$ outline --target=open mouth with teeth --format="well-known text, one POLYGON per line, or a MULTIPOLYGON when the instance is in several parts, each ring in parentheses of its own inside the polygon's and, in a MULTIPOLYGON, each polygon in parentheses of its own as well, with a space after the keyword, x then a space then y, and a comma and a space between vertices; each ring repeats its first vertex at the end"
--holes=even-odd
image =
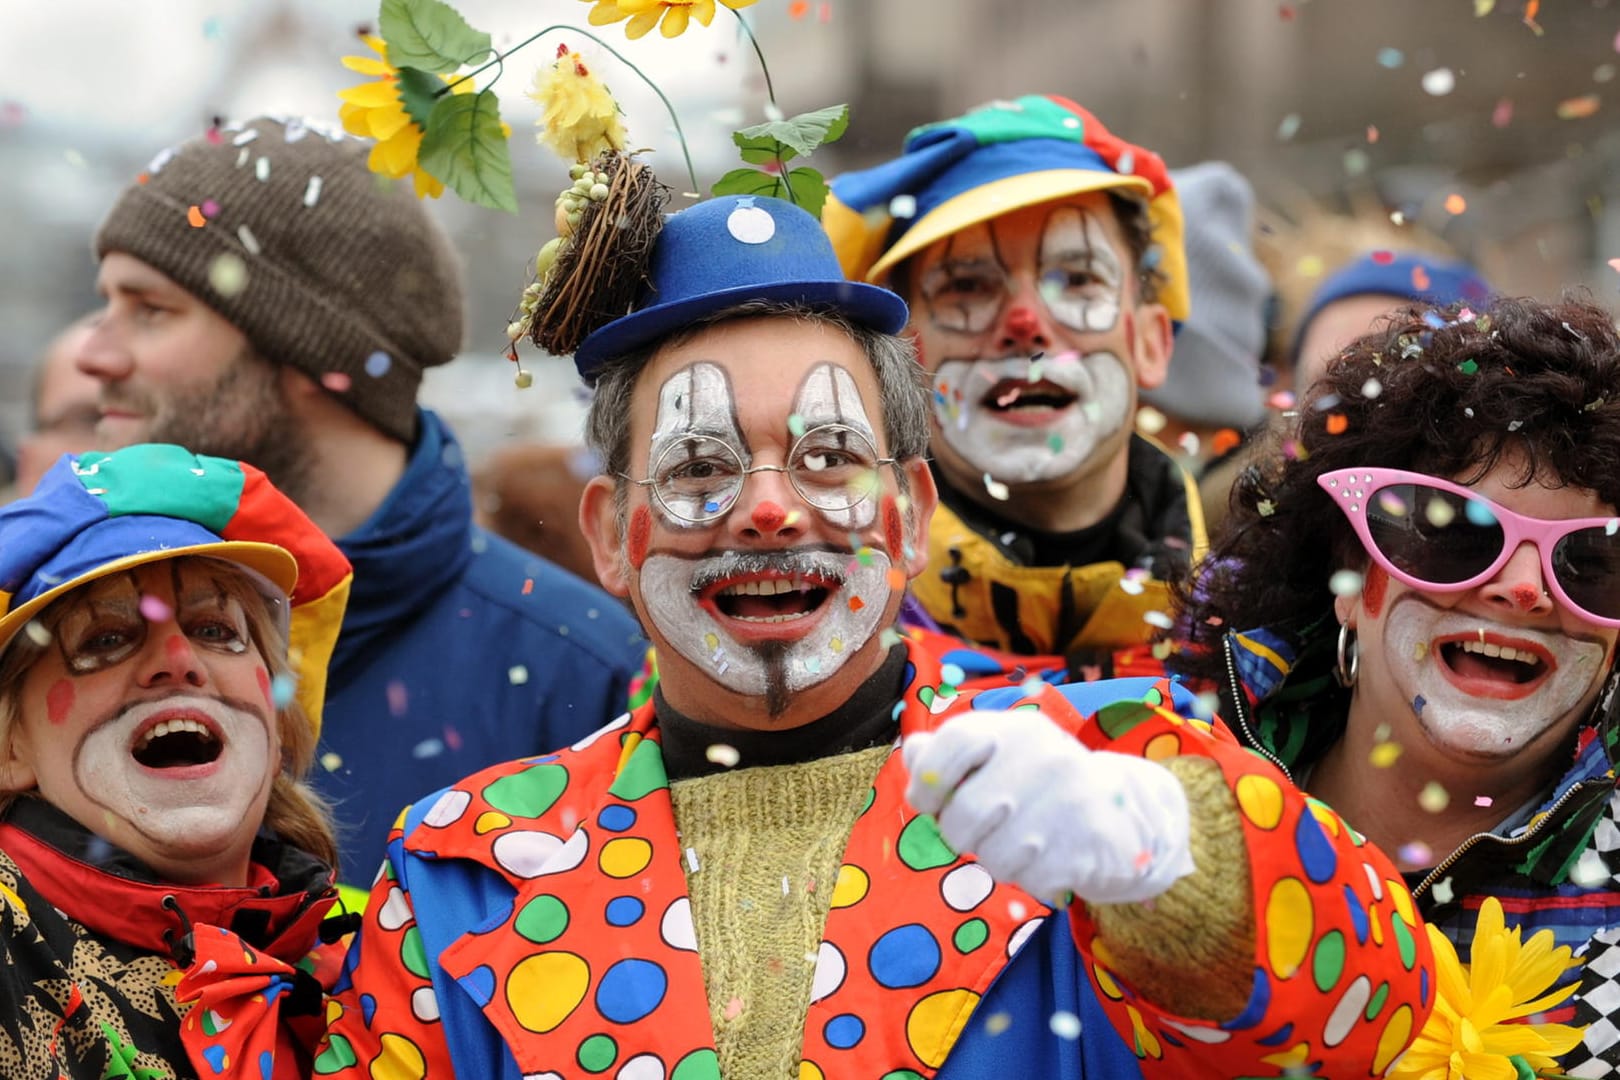
POLYGON ((705 590, 701 602, 725 618, 747 623, 762 624, 788 623, 804 619, 821 610, 836 585, 798 575, 789 577, 775 576, 753 577, 721 583, 705 590))
POLYGON ((1079 400, 1075 393, 1045 379, 1033 382, 1019 379, 1001 379, 992 385, 980 401, 986 411, 1008 419, 1044 417, 1047 413, 1064 410, 1079 400))
POLYGON ((1481 634, 1440 640, 1436 645, 1442 669, 1450 680, 1466 691, 1479 696, 1506 698, 1524 697, 1532 691, 1557 667, 1550 655, 1539 647, 1522 641, 1516 645, 1481 634))
POLYGON ((148 727, 137 736, 130 753, 140 765, 153 769, 176 769, 208 765, 218 759, 223 749, 221 738, 211 726, 197 719, 182 716, 163 719, 148 727))

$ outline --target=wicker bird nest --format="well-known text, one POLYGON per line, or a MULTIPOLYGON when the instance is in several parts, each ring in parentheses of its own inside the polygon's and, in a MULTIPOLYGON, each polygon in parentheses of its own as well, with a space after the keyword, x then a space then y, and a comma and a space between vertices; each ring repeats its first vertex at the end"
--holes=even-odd
POLYGON ((569 356, 590 333, 628 312, 641 290, 670 195, 669 188, 658 181, 651 168, 620 151, 606 151, 591 165, 594 171, 609 175, 607 198, 587 205, 570 241, 563 248, 546 278, 529 330, 532 341, 552 355, 569 356))

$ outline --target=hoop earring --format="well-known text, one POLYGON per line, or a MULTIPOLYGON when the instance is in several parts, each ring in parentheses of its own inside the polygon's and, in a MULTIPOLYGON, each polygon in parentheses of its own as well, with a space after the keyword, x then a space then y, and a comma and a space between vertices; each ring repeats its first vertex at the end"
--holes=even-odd
POLYGON ((1348 624, 1341 624, 1337 642, 1337 662, 1333 675, 1339 686, 1349 689, 1355 686, 1359 672, 1359 649, 1355 630, 1348 624))

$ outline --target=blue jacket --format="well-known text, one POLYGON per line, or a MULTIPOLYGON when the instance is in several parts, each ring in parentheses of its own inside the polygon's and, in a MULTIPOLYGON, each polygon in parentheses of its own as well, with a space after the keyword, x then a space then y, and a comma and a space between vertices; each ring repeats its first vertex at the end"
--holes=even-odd
POLYGON ((329 672, 324 728, 313 777, 316 788, 333 803, 339 824, 341 880, 366 885, 382 858, 390 826, 403 808, 423 791, 444 785, 487 765, 568 744, 626 710, 629 680, 640 668, 646 645, 631 614, 610 595, 473 524, 470 482, 455 437, 435 414, 419 409, 419 436, 404 475, 370 519, 337 543, 354 566, 352 592, 329 672))

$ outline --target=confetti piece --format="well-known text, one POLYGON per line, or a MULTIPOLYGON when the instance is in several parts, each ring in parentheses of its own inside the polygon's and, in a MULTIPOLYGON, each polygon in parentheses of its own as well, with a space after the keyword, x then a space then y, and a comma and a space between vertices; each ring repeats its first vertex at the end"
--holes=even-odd
POLYGON ((1489 808, 1493 803, 1493 797, 1486 795, 1477 795, 1474 800, 1475 807, 1489 808))
POLYGON ((1221 428, 1210 439, 1210 452, 1219 458, 1242 443, 1242 434, 1233 428, 1221 428))
MULTIPOLYGON (((1413 287, 1420 292, 1428 291, 1431 286, 1431 278, 1423 266, 1419 265, 1414 267, 1411 276, 1413 287)), ((1411 344, 1412 353, 1403 352, 1403 357, 1422 353, 1421 347, 1415 343, 1411 344)))
POLYGON ((322 185, 322 179, 318 174, 309 178, 303 198, 303 205, 307 208, 314 208, 320 196, 322 185))
POLYGON ((408 710, 408 690, 402 681, 396 679, 389 682, 384 690, 390 712, 394 717, 404 716, 408 710))
POLYGON ((1397 854, 1399 861, 1413 867, 1429 866, 1432 862, 1432 851, 1429 846, 1419 841, 1414 841, 1399 848, 1397 854))
POLYGON ((1582 854, 1570 872, 1570 880, 1576 884, 1588 888, 1596 887, 1611 878, 1611 874, 1598 851, 1588 847, 1582 854))
POLYGON ((894 197, 889 204, 889 214, 896 219, 906 220, 915 217, 917 205, 915 197, 908 194, 902 194, 894 197))
POLYGON ((51 634, 43 625, 36 620, 31 620, 24 626, 24 632, 31 642, 38 647, 43 647, 49 644, 51 640, 51 634))
POLYGON ((1455 74, 1450 68, 1440 67, 1427 72, 1422 76, 1421 83, 1423 90, 1432 96, 1440 97, 1450 94, 1455 88, 1455 74))
POLYGON ((261 247, 256 237, 245 223, 239 227, 237 232, 238 238, 244 248, 249 254, 256 255, 260 253, 261 247))
POLYGON ((706 747, 705 756, 709 762, 728 768, 736 767, 740 759, 740 752, 734 747, 720 742, 706 747))
POLYGON ((1164 429, 1168 422, 1164 414, 1151 406, 1143 406, 1137 410, 1135 421, 1138 430, 1149 436, 1156 435, 1164 429))
POLYGON ((270 693, 273 706, 278 709, 285 708, 293 699, 296 688, 296 679, 288 673, 283 673, 273 676, 270 682, 270 693))
POLYGON ((1376 144, 1379 139, 1379 129, 1374 125, 1369 124, 1366 129, 1366 141, 1370 144, 1376 144))
POLYGON ((341 756, 334 752, 330 751, 320 756, 320 765, 329 772, 335 772, 342 767, 343 762, 341 756))
POLYGON ((1053 1013, 1049 1021, 1049 1028, 1053 1034, 1059 1038, 1072 1041, 1080 1036, 1082 1029, 1081 1021, 1074 1013, 1060 1010, 1053 1013))
POLYGON ((172 610, 161 598, 151 595, 143 595, 140 599, 138 607, 143 617, 150 622, 159 623, 167 621, 172 615, 172 610))
POLYGON ((984 1028, 986 1034, 993 1037, 1004 1033, 1012 1024, 1013 1020, 1011 1014, 1004 1012, 996 1012, 986 1018, 984 1028))
POLYGON ((1375 768, 1387 768, 1392 766, 1402 753, 1402 747, 1396 743, 1386 741, 1375 744, 1369 755, 1369 763, 1375 768))
POLYGON ((1143 613, 1142 620, 1152 626, 1167 630, 1174 626, 1174 619, 1165 612, 1157 610, 1151 610, 1143 613))
POLYGON ((1474 0, 1475 17, 1482 17, 1488 14, 1494 9, 1496 0, 1474 0))
POLYGON ((1331 435, 1339 435, 1348 429, 1348 419, 1343 413, 1330 413, 1325 419, 1325 431, 1331 435))
POLYGON ((323 374, 319 380, 324 387, 333 393, 343 393, 349 389, 352 381, 349 375, 341 372, 332 371, 323 374))
POLYGON ((1257 511, 1261 517, 1267 517, 1272 516, 1275 512, 1275 503, 1271 500, 1265 499, 1259 501, 1256 506, 1257 511))
POLYGON ((248 281, 248 272, 245 262, 237 255, 227 252, 213 258, 208 268, 208 282, 218 294, 225 298, 235 297, 245 289, 248 281))
POLYGON ((510 667, 508 673, 509 682, 513 685, 523 685, 527 683, 529 676, 526 666, 520 664, 510 667))
POLYGON ((206 223, 206 219, 201 210, 197 205, 191 205, 187 211, 187 221, 192 227, 199 228, 203 227, 206 223))
POLYGON ((1471 358, 1458 364, 1457 367, 1460 372, 1467 375, 1476 375, 1480 367, 1475 359, 1471 358))
POLYGON ((851 595, 848 600, 848 607, 852 612, 861 610, 865 606, 865 602, 858 596, 851 595))
POLYGON ((1405 56, 1403 51, 1397 48, 1387 46, 1379 49, 1375 57, 1377 63, 1384 68, 1391 70, 1398 69, 1404 64, 1405 56))
POLYGON ((1006 501, 1011 496, 1007 485, 995 480, 987 471, 983 476, 984 485, 991 497, 1000 501, 1006 501))
POLYGON ((1430 891, 1435 902, 1441 905, 1449 904, 1454 898, 1454 889, 1452 879, 1450 875, 1434 883, 1430 891))
POLYGON ((1419 794, 1418 799, 1419 805, 1426 811, 1432 813, 1438 813, 1446 809, 1450 801, 1450 796, 1444 787, 1437 782, 1432 780, 1427 783, 1419 794))
POLYGON ((833 653, 837 654, 843 652, 844 644, 842 638, 835 636, 829 641, 829 647, 833 653))
POLYGON ((1276 136, 1279 141, 1289 141, 1299 131, 1302 121, 1298 113, 1290 113, 1282 118, 1277 131, 1276 136))
POLYGON ((445 751, 443 741, 435 737, 423 740, 412 747, 412 758, 423 760, 439 756, 445 751))
POLYGON ((378 350, 370 354, 365 361, 364 367, 367 374, 375 378, 380 378, 390 370, 392 363, 392 358, 388 353, 378 350))
POLYGON ((806 429, 805 419, 798 414, 791 414, 787 420, 787 426, 791 435, 797 438, 803 435, 806 429))
POLYGON ((1450 193, 1444 201, 1444 207, 1447 212, 1455 216, 1460 215, 1466 211, 1467 207, 1466 199, 1460 193, 1450 193))
POLYGON ((1358 595, 1362 592, 1363 580, 1362 575, 1356 571, 1348 569, 1342 569, 1331 575, 1329 583, 1330 589, 1335 596, 1346 597, 1353 597, 1358 595))
POLYGON ((1513 104, 1511 100, 1503 98, 1499 101, 1493 110, 1491 121, 1496 128, 1505 128, 1511 123, 1513 116, 1513 104))
MULTIPOLYGON (((879 643, 882 648, 889 649, 901 643, 903 639, 899 632, 890 627, 883 630, 879 636, 879 643)), ((897 705, 897 709, 901 706, 897 705)))
POLYGON ((1375 378, 1368 378, 1361 387, 1361 395, 1368 400, 1373 400, 1380 396, 1382 389, 1380 381, 1375 378))
POLYGON ((694 848, 688 847, 685 852, 690 872, 698 872, 700 868, 697 854, 694 848))
POLYGON ((1562 102, 1557 106, 1556 114, 1559 119, 1581 119, 1592 116, 1599 110, 1601 103, 1600 97, 1595 94, 1589 94, 1569 99, 1562 102))

